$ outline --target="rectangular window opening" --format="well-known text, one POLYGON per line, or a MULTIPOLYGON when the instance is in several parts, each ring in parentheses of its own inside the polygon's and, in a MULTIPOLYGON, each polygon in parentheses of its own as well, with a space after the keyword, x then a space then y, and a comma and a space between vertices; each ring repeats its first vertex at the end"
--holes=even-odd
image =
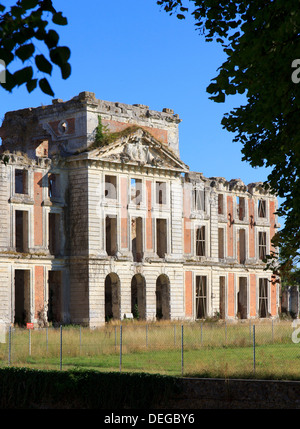
POLYGON ((198 189, 194 189, 193 192, 193 200, 194 210, 197 211, 205 211, 205 190, 198 189))
POLYGON ((224 259, 225 255, 224 254, 224 228, 218 228, 218 255, 219 259, 224 259))
POLYGON ((50 198, 56 198, 60 197, 60 175, 58 174, 50 173, 48 176, 48 194, 50 198))
POLYGON ((260 278, 259 281, 259 317, 262 318, 266 318, 268 315, 268 279, 264 278, 260 278))
POLYGON ((207 280, 206 276, 196 276, 196 318, 199 319, 203 319, 207 317, 207 280))
POLYGON ((30 321, 30 270, 22 270, 16 269, 14 275, 14 323, 21 326, 30 321))
POLYGON ((167 220, 165 219, 156 219, 156 228, 157 248, 157 254, 160 258, 164 258, 166 253, 167 253, 167 220))
POLYGON ((51 255, 58 256, 60 253, 60 214, 54 213, 49 213, 49 251, 51 255))
POLYGON ((266 201, 264 200, 259 200, 258 203, 258 217, 262 218, 266 218, 266 201))
POLYGON ((26 211, 16 210, 15 215, 15 229, 16 251, 19 252, 24 253, 28 252, 28 236, 29 238, 28 229, 28 212, 26 211))
POLYGON ((15 169, 15 193, 18 194, 28 194, 28 171, 24 169, 15 169))
POLYGON ((110 199, 117 199, 117 176, 105 175, 105 191, 104 189, 105 194, 105 198, 110 199))
POLYGON ((241 197, 237 197, 237 215, 239 220, 244 220, 245 216, 245 198, 241 197))
POLYGON ((224 201, 223 194, 218 194, 218 214, 224 214, 224 201))
POLYGON ((225 299, 226 295, 225 290, 225 276, 220 276, 219 279, 219 309, 220 317, 221 319, 225 319, 225 299))
POLYGON ((136 205, 140 205, 142 201, 142 181, 143 180, 139 179, 132 178, 131 181, 131 190, 130 188, 131 194, 131 203, 135 204, 136 205))
POLYGON ((205 256, 205 226, 202 226, 198 228, 196 230, 196 256, 205 256))
POLYGON ((237 300, 238 302, 238 314, 240 319, 247 319, 247 278, 245 277, 240 277, 239 279, 239 283, 238 287, 239 287, 237 300))
POLYGON ((259 259, 262 260, 266 259, 266 255, 267 251, 266 246, 266 232, 259 232, 259 259))
POLYGON ((166 182, 156 182, 156 203, 160 205, 165 204, 166 204, 166 182))
POLYGON ((49 285, 48 308, 48 315, 47 313, 48 322, 57 323, 63 322, 62 313, 62 271, 49 271, 48 283, 49 285))
POLYGON ((136 218, 132 218, 131 224, 132 250, 133 258, 134 262, 142 262, 143 254, 143 243, 142 224, 142 220, 141 216, 136 218))
POLYGON ((240 229, 239 232, 239 263, 241 264, 245 264, 246 258, 246 244, 245 231, 244 229, 240 229))
POLYGON ((118 249, 117 244, 117 216, 110 215, 106 217, 106 251, 108 256, 112 256, 116 255, 118 249))

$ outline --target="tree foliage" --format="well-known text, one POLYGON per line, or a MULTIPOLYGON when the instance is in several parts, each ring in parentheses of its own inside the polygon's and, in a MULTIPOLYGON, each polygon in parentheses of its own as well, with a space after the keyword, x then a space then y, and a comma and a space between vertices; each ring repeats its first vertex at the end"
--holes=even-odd
POLYGON ((184 19, 188 12, 194 17, 196 26, 207 41, 214 41, 221 44, 226 55, 226 60, 218 70, 218 74, 211 82, 207 89, 211 99, 216 102, 224 102, 228 95, 242 94, 246 95, 246 104, 235 108, 223 117, 222 124, 225 129, 236 134, 233 141, 242 143, 242 159, 254 167, 271 167, 271 172, 268 177, 268 182, 271 187, 283 201, 277 213, 285 219, 285 225, 274 237, 273 243, 280 247, 281 265, 300 263, 300 183, 299 179, 300 167, 300 83, 291 76, 298 71, 293 68, 300 65, 300 60, 296 61, 300 55, 300 9, 298 0, 238 0, 197 0, 183 1, 162 0, 157 2, 166 12, 177 15, 178 19, 184 19), (192 11, 188 6, 192 4, 192 11))
POLYGON ((29 93, 39 86, 42 91, 51 96, 55 96, 46 76, 52 74, 53 66, 59 66, 62 78, 67 79, 71 73, 71 67, 69 63, 70 50, 67 46, 58 46, 59 38, 58 33, 53 29, 47 29, 51 19, 53 24, 61 26, 67 25, 67 19, 63 16, 62 12, 56 10, 53 5, 51 0, 18 0, 8 11, 4 5, 0 3, 0 59, 5 62, 6 68, 6 82, 0 84, 4 89, 10 92, 16 87, 25 84, 29 93), (20 60, 23 65, 20 69, 14 72, 12 70, 12 65, 15 60, 20 60), (42 47, 46 46, 47 54, 44 55, 40 50, 40 42, 42 42, 42 47))

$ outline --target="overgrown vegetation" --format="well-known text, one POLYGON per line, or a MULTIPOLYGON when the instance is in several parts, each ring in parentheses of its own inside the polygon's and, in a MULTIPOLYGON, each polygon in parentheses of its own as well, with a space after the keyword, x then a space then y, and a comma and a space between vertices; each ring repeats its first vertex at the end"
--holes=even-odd
POLYGON ((85 148, 77 152, 77 154, 80 153, 93 150, 94 149, 106 146, 112 143, 120 138, 125 137, 142 127, 135 125, 129 126, 123 130, 116 132, 110 132, 108 125, 103 125, 101 115, 98 115, 98 124, 95 130, 95 138, 93 143, 87 148, 85 148))
MULTIPOLYGON (((121 322, 110 322, 104 328, 94 329, 75 327, 62 327, 62 370, 86 369, 101 372, 129 372, 136 373, 143 372, 173 376, 189 375, 232 378, 237 377, 246 378, 253 369, 253 321, 242 321, 235 324, 218 322, 211 323, 205 322, 177 324, 165 321, 158 323, 147 323, 135 320, 122 320, 122 337, 121 334, 121 322), (183 345, 183 366, 181 361, 183 345), (122 362, 120 362, 120 352, 122 352, 122 362)), ((256 322, 255 330, 256 362, 255 377, 281 379, 286 378, 299 379, 299 344, 292 342, 292 319, 284 321, 274 321, 256 322)), ((50 329, 34 329, 30 335, 27 329, 14 329, 11 334, 11 354, 10 365, 55 370, 60 369, 60 329, 48 328, 50 329)), ((0 360, 4 366, 9 364, 8 338, 6 344, 0 344, 0 360)))
POLYGON ((70 408, 99 409, 146 408, 154 407, 166 400, 179 389, 175 378, 158 375, 140 374, 101 373, 92 371, 70 371, 66 372, 34 370, 22 368, 1 368, 0 373, 0 409, 23 408, 70 408))

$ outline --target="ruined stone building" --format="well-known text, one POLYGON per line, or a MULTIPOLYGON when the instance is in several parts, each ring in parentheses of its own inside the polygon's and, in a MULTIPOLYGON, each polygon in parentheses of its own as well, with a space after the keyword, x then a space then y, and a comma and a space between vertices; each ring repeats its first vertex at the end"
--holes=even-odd
POLYGON ((6 113, 0 132, 5 162, 0 165, 0 322, 5 323, 79 323, 95 327, 112 318, 121 319, 133 315, 143 319, 201 319, 218 315, 224 319, 277 317, 279 303, 278 286, 262 260, 270 251, 270 241, 278 226, 275 213, 277 206, 276 198, 265 190, 261 183, 244 184, 241 180, 226 180, 221 177, 206 178, 202 173, 194 172, 180 159, 178 134, 179 116, 169 109, 157 112, 144 105, 129 105, 98 100, 93 93, 83 92, 66 102, 54 99, 51 105, 25 109, 6 113))

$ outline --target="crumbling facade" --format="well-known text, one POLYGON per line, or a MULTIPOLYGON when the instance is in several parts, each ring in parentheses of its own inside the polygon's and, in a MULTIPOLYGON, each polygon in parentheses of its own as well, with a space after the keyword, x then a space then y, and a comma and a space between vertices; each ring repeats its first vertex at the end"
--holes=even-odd
POLYGON ((202 173, 192 172, 180 158, 178 132, 179 116, 169 109, 157 112, 144 105, 128 105, 97 100, 93 93, 83 92, 69 101, 53 100, 52 105, 6 113, 0 132, 5 163, 0 164, 0 321, 5 324, 22 323, 78 323, 95 327, 112 318, 137 317, 141 319, 201 319, 218 315, 223 319, 277 317, 279 301, 278 285, 263 261, 271 249, 271 239, 278 227, 276 214, 277 199, 259 183, 245 184, 240 180, 226 180, 220 177, 205 178, 202 173), (99 139, 99 134, 110 138, 99 139))

